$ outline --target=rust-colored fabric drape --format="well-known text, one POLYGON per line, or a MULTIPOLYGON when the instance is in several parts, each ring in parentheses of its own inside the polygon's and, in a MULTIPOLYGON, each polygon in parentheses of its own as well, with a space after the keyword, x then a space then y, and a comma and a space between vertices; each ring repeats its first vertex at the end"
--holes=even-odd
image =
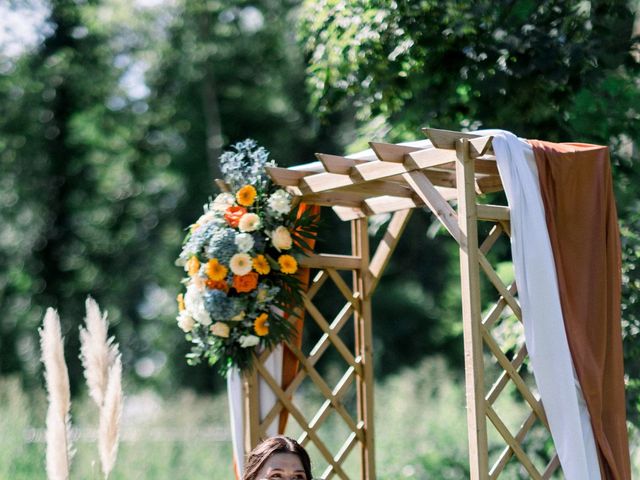
POLYGON ((621 269, 619 232, 608 151, 606 147, 584 144, 560 144, 531 140, 538 171, 547 224, 556 266, 561 304, 569 345, 574 365, 590 416, 598 451, 603 480, 631 480, 629 450, 627 432, 620 313, 621 269))
MULTIPOLYGON (((299 366, 299 362, 296 356, 284 345, 283 351, 282 388, 286 390, 291 383, 295 379, 299 366)), ((295 345, 300 349, 302 340, 302 333, 304 322, 304 310, 301 306, 299 315, 295 318, 290 320, 294 323, 297 333, 291 341, 295 345)), ((301 203, 297 213, 298 217, 308 210, 314 215, 320 214, 320 206, 301 203)), ((304 291, 308 288, 310 277, 310 270, 307 268, 301 268, 297 274, 302 283, 304 291)), ((288 411, 284 408, 280 413, 278 430, 280 434, 284 433, 288 418, 288 411)), ((310 247, 314 248, 315 244, 315 240, 308 241, 310 247)))

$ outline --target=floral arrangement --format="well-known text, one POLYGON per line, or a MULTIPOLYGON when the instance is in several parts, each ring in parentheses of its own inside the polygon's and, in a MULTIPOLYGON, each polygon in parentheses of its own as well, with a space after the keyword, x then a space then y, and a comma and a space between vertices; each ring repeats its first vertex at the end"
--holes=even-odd
POLYGON ((187 276, 182 280, 187 292, 178 295, 179 314, 176 321, 192 345, 191 351, 187 356, 188 363, 195 364, 206 358, 211 366, 218 363, 221 375, 226 375, 230 367, 236 367, 242 370, 250 368, 254 350, 271 347, 290 338, 294 328, 286 318, 301 302, 301 283, 297 275, 299 257, 309 252, 309 241, 316 236, 317 217, 307 212, 297 213, 289 193, 274 184, 266 172, 266 167, 275 165, 264 148, 257 145, 255 141, 249 139, 235 145, 220 157, 220 165, 226 190, 204 205, 204 214, 189 228, 177 264, 183 266, 187 276))

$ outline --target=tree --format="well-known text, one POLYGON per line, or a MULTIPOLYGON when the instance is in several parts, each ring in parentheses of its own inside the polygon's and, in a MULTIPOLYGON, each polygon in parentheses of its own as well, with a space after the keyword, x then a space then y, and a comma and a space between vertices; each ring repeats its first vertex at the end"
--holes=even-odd
POLYGON ((636 346, 640 335, 640 308, 635 300, 640 292, 635 265, 640 247, 637 234, 638 202, 637 146, 640 139, 640 89, 638 85, 638 38, 633 29, 635 13, 632 2, 609 0, 587 2, 550 0, 537 2, 527 0, 491 1, 427 0, 417 2, 409 0, 377 1, 326 0, 305 2, 299 31, 307 56, 308 85, 314 106, 322 113, 353 107, 359 120, 359 130, 370 138, 383 136, 392 141, 413 139, 421 126, 455 129, 504 128, 527 138, 542 138, 553 141, 581 141, 611 145, 619 213, 623 227, 625 286, 623 298, 625 359, 629 382, 629 419, 640 424, 640 362, 636 346))

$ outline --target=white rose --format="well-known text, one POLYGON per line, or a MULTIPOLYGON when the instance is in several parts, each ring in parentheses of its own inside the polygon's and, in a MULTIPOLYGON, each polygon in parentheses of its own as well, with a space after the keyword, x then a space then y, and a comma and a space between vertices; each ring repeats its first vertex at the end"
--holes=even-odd
POLYGON ((260 217, 254 213, 246 213, 239 219, 238 227, 241 232, 251 232, 257 230, 261 225, 260 217))
POLYGON ((290 195, 283 189, 279 189, 271 195, 267 201, 269 208, 279 214, 287 214, 291 209, 290 199, 290 195))
POLYGON ((247 252, 253 248, 254 244, 254 240, 252 235, 248 233, 240 233, 235 236, 235 243, 238 248, 239 252, 247 252))
POLYGON ((211 203, 210 207, 212 210, 224 212, 228 207, 234 205, 235 201, 235 197, 229 193, 222 193, 217 195, 213 202, 211 203))
POLYGON ((245 275, 251 272, 252 268, 252 260, 250 256, 246 253, 238 253, 231 257, 229 265, 232 272, 236 275, 240 276, 245 275))
POLYGON ((224 338, 229 338, 230 328, 226 323, 221 322, 215 322, 210 328, 211 333, 217 336, 224 338))
POLYGON ((271 234, 271 241, 273 245, 278 251, 291 249, 292 245, 292 240, 291 235, 288 229, 283 226, 278 226, 271 234))
POLYGON ((195 325, 195 321, 189 314, 186 310, 182 310, 177 318, 177 323, 179 327, 186 333, 191 331, 195 325))
POLYGON ((211 325, 212 321, 210 316, 206 310, 203 296, 195 284, 190 284, 187 289, 184 299, 186 312, 199 323, 205 326, 211 325))
POLYGON ((259 342, 259 337, 252 335, 245 335, 240 337, 239 342, 241 347, 244 348, 248 348, 256 346, 259 342))

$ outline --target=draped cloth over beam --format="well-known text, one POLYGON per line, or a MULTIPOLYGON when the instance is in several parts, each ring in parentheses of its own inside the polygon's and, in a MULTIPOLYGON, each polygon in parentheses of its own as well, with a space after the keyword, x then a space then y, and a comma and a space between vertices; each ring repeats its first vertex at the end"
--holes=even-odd
POLYGON ((546 220, 555 261, 564 322, 575 368, 588 409, 596 441, 603 480, 631 480, 629 450, 626 425, 623 358, 620 319, 621 266, 619 233, 608 152, 606 147, 581 144, 559 144, 532 140, 543 202, 545 206, 546 220))
POLYGON ((549 426, 566 480, 601 480, 594 438, 587 409, 579 385, 576 380, 563 319, 554 260, 546 224, 544 207, 541 196, 536 166, 531 146, 511 133, 499 130, 477 132, 486 135, 494 135, 493 145, 501 177, 511 212, 511 246, 518 293, 522 309, 526 343, 536 383, 547 415, 549 426))

